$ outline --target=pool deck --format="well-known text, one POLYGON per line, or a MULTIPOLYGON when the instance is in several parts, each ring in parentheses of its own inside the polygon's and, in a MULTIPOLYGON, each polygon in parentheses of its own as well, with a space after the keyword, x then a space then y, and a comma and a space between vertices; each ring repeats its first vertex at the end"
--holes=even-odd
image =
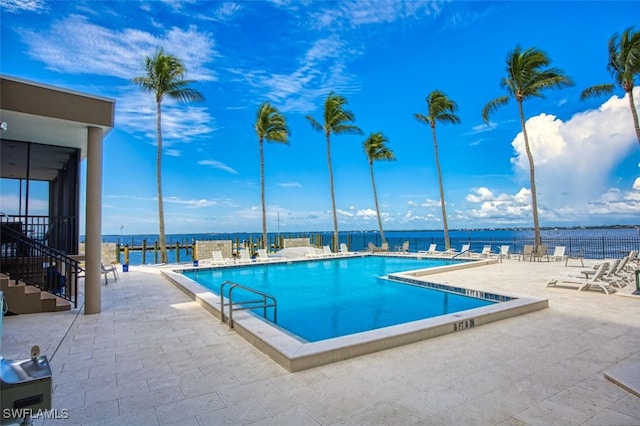
POLYGON ((54 420, 35 419, 34 424, 95 425, 133 424, 150 425, 289 425, 419 425, 640 425, 640 370, 640 296, 633 296, 633 284, 607 296, 600 291, 577 291, 575 287, 545 287, 548 278, 583 269, 574 263, 565 268, 564 262, 505 262, 430 275, 429 281, 468 287, 472 289, 549 299, 549 308, 474 328, 298 372, 288 372, 218 320, 159 274, 170 266, 134 266, 116 282, 102 287, 102 313, 84 316, 82 310, 4 317, 1 354, 8 359, 28 358, 31 345, 40 345, 41 353, 48 356, 54 375, 53 409, 69 409, 69 419, 54 420))

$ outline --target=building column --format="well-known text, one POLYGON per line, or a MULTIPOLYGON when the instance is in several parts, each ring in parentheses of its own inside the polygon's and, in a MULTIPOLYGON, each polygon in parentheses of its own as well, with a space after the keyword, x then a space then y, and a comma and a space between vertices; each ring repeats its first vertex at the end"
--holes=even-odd
POLYGON ((85 314, 101 313, 101 233, 102 223, 101 219, 102 207, 103 146, 103 132, 101 128, 95 127, 88 127, 88 133, 86 179, 85 247, 85 314))

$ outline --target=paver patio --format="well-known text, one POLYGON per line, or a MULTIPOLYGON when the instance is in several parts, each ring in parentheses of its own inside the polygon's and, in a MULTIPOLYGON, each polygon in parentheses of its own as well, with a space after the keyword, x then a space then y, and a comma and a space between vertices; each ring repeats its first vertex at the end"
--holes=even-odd
POLYGON ((102 287, 102 313, 84 316, 81 309, 64 312, 4 317, 1 354, 7 359, 28 358, 31 346, 37 344, 48 357, 54 374, 53 409, 68 409, 69 419, 49 420, 35 419, 35 424, 132 425, 330 425, 640 425, 640 398, 605 378, 605 371, 615 368, 640 369, 640 296, 632 296, 633 285, 608 296, 598 291, 578 291, 574 288, 546 288, 547 277, 568 272, 563 262, 521 262, 510 260, 492 265, 432 275, 430 281, 483 290, 549 298, 549 308, 464 331, 291 374, 222 324, 159 274, 163 267, 133 266, 116 282, 102 287))

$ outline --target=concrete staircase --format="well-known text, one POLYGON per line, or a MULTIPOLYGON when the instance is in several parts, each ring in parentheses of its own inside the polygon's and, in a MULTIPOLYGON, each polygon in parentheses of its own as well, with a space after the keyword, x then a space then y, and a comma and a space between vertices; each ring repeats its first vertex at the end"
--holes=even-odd
POLYGON ((0 288, 3 292, 4 297, 10 313, 17 314, 23 314, 45 312, 53 312, 71 310, 71 303, 50 293, 41 290, 34 286, 28 285, 21 281, 12 280, 7 274, 0 274, 0 288))

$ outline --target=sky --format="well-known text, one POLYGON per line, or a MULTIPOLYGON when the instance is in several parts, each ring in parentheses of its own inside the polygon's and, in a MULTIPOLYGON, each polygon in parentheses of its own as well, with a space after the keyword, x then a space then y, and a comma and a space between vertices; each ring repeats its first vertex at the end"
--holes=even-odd
MULTIPOLYGON (((486 103, 507 93, 501 87, 507 53, 517 46, 541 49, 576 85, 549 91, 523 104, 534 162, 541 226, 640 225, 640 145, 635 138, 628 99, 621 88, 612 95, 579 101, 581 91, 592 85, 614 82, 606 69, 608 38, 639 22, 640 2, 408 1, 194 1, 78 1, 0 0, 1 45, 0 73, 116 100, 115 127, 104 140, 103 234, 157 234, 155 98, 131 83, 133 78, 144 75, 144 59, 161 48, 183 61, 192 87, 205 95, 202 103, 163 102, 163 190, 166 233, 261 232, 259 145, 254 126, 259 105, 269 101, 284 114, 291 133, 289 144, 265 143, 265 183, 268 232, 332 231, 333 227, 326 146, 323 134, 314 131, 304 116, 311 115, 321 122, 323 102, 331 91, 345 97, 364 135, 333 135, 330 144, 340 231, 378 229, 369 164, 362 145, 367 135, 381 130, 387 137, 397 161, 374 162, 374 173, 384 230, 420 230, 443 229, 431 128, 415 120, 414 113, 427 114, 425 97, 438 89, 458 104, 459 125, 438 123, 436 129, 449 229, 532 227, 529 169, 516 102, 512 101, 494 113, 487 125, 480 115, 486 103)), ((0 187, 0 207, 9 214, 16 195, 0 187)), ((640 88, 634 89, 636 108, 640 108, 640 88)))

